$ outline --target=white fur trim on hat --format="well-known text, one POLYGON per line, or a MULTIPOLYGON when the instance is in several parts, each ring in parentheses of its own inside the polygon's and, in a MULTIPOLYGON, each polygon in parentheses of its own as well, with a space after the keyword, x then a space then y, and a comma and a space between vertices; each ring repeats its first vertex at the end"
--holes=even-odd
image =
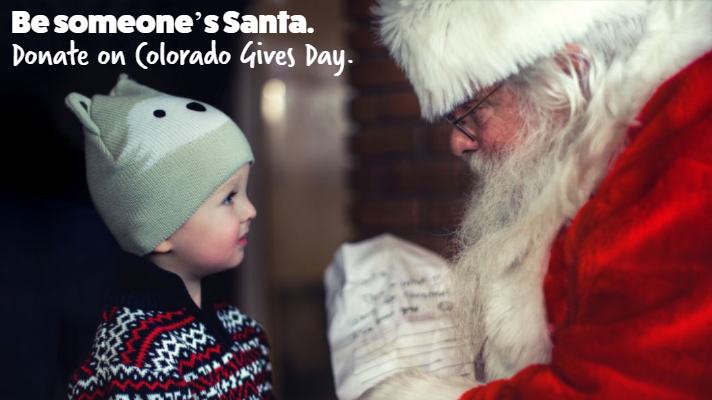
POLYGON ((372 11, 378 19, 379 36, 399 65, 404 69, 418 96, 423 117, 431 119, 449 112, 453 107, 465 101, 479 90, 504 79, 537 60, 584 36, 586 32, 598 23, 612 22, 622 18, 633 18, 646 15, 647 1, 503 1, 425 0, 379 0, 379 4, 372 11))

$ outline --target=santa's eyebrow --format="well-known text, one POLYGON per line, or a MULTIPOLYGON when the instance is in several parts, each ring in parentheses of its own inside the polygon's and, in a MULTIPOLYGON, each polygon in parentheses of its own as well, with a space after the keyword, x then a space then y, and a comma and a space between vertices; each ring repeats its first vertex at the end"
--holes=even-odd
POLYGON ((484 96, 483 95, 478 93, 478 94, 474 96, 469 98, 455 106, 451 112, 455 112, 457 108, 463 108, 468 109, 473 105, 476 103, 480 102, 481 100, 484 96))
POLYGON ((488 96, 489 92, 484 92, 480 91, 467 100, 464 104, 470 104, 482 101, 484 98, 488 96))

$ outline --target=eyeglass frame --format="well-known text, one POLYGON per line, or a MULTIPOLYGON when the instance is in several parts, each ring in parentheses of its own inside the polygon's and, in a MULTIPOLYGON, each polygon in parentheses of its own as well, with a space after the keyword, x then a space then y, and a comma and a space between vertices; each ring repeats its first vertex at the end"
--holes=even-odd
POLYGON ((474 142, 476 139, 472 136, 459 125, 461 121, 473 112, 488 98, 494 93, 501 88, 502 85, 498 85, 497 87, 490 92, 476 104, 470 108, 461 116, 455 119, 450 120, 452 118, 445 114, 444 119, 449 123, 456 129, 466 136, 469 139, 474 142))

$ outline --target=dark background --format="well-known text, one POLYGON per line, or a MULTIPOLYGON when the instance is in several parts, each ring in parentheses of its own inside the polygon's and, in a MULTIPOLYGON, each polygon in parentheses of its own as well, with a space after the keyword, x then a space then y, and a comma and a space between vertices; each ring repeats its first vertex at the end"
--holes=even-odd
MULTIPOLYGON (((170 15, 221 14, 230 9, 242 13, 248 3, 243 1, 219 2, 92 2, 25 1, 0 3, 2 66, 0 110, 3 132, 0 148, 0 300, 3 319, 0 340, 0 399, 43 399, 66 398, 66 383, 71 373, 88 353, 98 324, 104 297, 114 282, 113 254, 118 247, 93 208, 86 185, 81 125, 64 105, 66 95, 74 91, 89 96, 108 93, 122 72, 161 91, 206 102, 224 110, 230 107, 227 90, 233 81, 235 53, 229 65, 170 66, 152 65, 145 71, 134 62, 134 50, 143 41, 150 43, 145 49, 157 49, 161 41, 166 42, 166 48, 208 51, 211 40, 216 40, 219 49, 232 50, 240 34, 202 33, 202 22, 195 22, 191 34, 59 34, 47 33, 11 34, 12 11, 23 10, 33 15, 44 14, 51 20, 57 14, 170 15), (12 65, 12 43, 19 44, 25 51, 68 50, 72 38, 76 47, 89 53, 87 66, 12 65), (100 50, 124 51, 127 65, 101 65, 95 60, 100 50)), ((205 282, 211 289, 229 297, 234 279, 221 274, 205 282)))

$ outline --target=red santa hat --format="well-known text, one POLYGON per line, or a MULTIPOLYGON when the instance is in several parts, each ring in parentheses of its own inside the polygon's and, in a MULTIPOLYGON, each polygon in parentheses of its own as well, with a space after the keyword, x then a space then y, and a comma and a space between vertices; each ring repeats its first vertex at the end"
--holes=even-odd
POLYGON ((379 0, 379 4, 372 10, 378 20, 379 36, 410 80, 419 99, 423 117, 430 119, 443 115, 481 89, 515 74, 538 59, 548 55, 581 38, 590 30, 624 18, 636 18, 646 15, 647 2, 635 1, 473 1, 451 0, 379 0))

